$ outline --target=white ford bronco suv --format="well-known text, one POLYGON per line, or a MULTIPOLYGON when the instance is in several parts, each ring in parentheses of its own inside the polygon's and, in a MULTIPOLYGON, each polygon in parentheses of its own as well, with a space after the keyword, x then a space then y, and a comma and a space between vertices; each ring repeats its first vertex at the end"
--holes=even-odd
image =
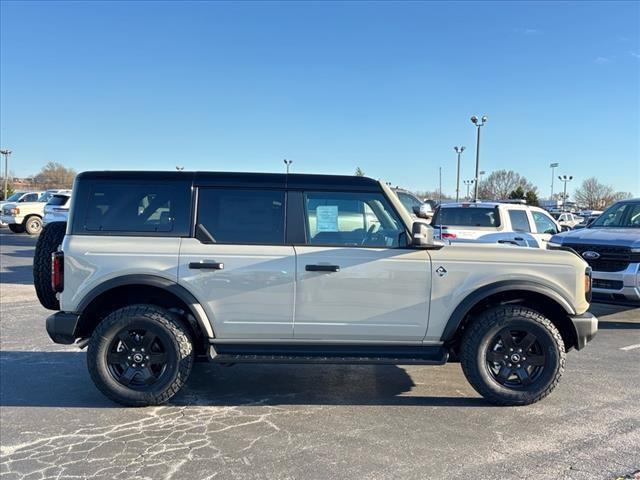
POLYGON ((84 172, 76 178, 69 221, 48 224, 41 235, 34 260, 34 283, 43 306, 59 311, 47 318, 46 327, 53 342, 88 346, 87 365, 94 383, 108 398, 129 406, 157 405, 173 397, 187 381, 195 359, 231 364, 242 362, 395 364, 439 365, 458 360, 470 384, 490 402, 503 405, 523 405, 535 402, 552 392, 564 370, 566 350, 581 349, 597 332, 597 319, 588 313, 592 271, 576 253, 483 244, 447 245, 433 239, 433 230, 423 222, 414 222, 385 183, 358 176, 192 172, 84 172))

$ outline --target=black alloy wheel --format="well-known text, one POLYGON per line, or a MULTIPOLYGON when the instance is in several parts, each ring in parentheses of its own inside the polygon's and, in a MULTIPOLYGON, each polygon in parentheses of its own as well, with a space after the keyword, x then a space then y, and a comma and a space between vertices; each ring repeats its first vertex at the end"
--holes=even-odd
POLYGON ((525 387, 536 381, 542 373, 545 363, 545 356, 544 351, 536 335, 530 331, 520 330, 515 330, 510 327, 505 327, 491 341, 486 356, 486 365, 492 377, 500 384, 510 388, 520 388, 525 387))

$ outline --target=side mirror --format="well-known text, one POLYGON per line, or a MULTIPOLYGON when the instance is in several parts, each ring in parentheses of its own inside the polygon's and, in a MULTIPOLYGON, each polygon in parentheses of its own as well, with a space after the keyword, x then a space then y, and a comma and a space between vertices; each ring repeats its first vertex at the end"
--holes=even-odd
POLYGON ((570 227, 566 225, 561 225, 561 231, 564 232, 570 231, 570 227))
POLYGON ((420 248, 430 247, 435 245, 434 241, 433 232, 433 228, 422 222, 414 222, 412 226, 412 246, 420 248))

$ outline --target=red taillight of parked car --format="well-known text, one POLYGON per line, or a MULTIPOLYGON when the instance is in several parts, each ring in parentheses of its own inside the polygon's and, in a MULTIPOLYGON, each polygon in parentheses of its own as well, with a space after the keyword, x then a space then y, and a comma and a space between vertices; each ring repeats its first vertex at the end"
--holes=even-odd
POLYGON ((56 292, 62 292, 64 288, 64 256, 63 252, 53 252, 51 255, 52 262, 51 263, 51 279, 52 289, 56 292))
POLYGON ((454 233, 446 231, 447 227, 446 226, 442 226, 441 229, 441 238, 444 239, 456 239, 457 237, 458 236, 454 233))

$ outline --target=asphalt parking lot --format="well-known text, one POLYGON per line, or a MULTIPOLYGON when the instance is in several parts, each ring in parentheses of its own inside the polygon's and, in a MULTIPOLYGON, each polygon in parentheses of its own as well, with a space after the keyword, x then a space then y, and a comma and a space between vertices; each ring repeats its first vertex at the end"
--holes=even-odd
POLYGON ((491 407, 469 387, 458 364, 435 367, 357 366, 274 366, 242 365, 227 367, 198 363, 186 388, 165 407, 124 409, 104 398, 92 384, 85 366, 85 352, 51 343, 43 327, 48 312, 38 304, 31 282, 31 264, 36 238, 8 233, 4 228, 0 232, 1 249, 0 318, 0 476, 5 479, 74 478, 143 479, 175 478, 304 479, 360 478, 377 479, 471 478, 568 479, 598 479, 631 478, 640 465, 640 348, 626 348, 640 343, 640 308, 594 304, 592 310, 600 319, 600 333, 585 350, 568 354, 566 372, 558 388, 543 402, 524 408, 491 407))

